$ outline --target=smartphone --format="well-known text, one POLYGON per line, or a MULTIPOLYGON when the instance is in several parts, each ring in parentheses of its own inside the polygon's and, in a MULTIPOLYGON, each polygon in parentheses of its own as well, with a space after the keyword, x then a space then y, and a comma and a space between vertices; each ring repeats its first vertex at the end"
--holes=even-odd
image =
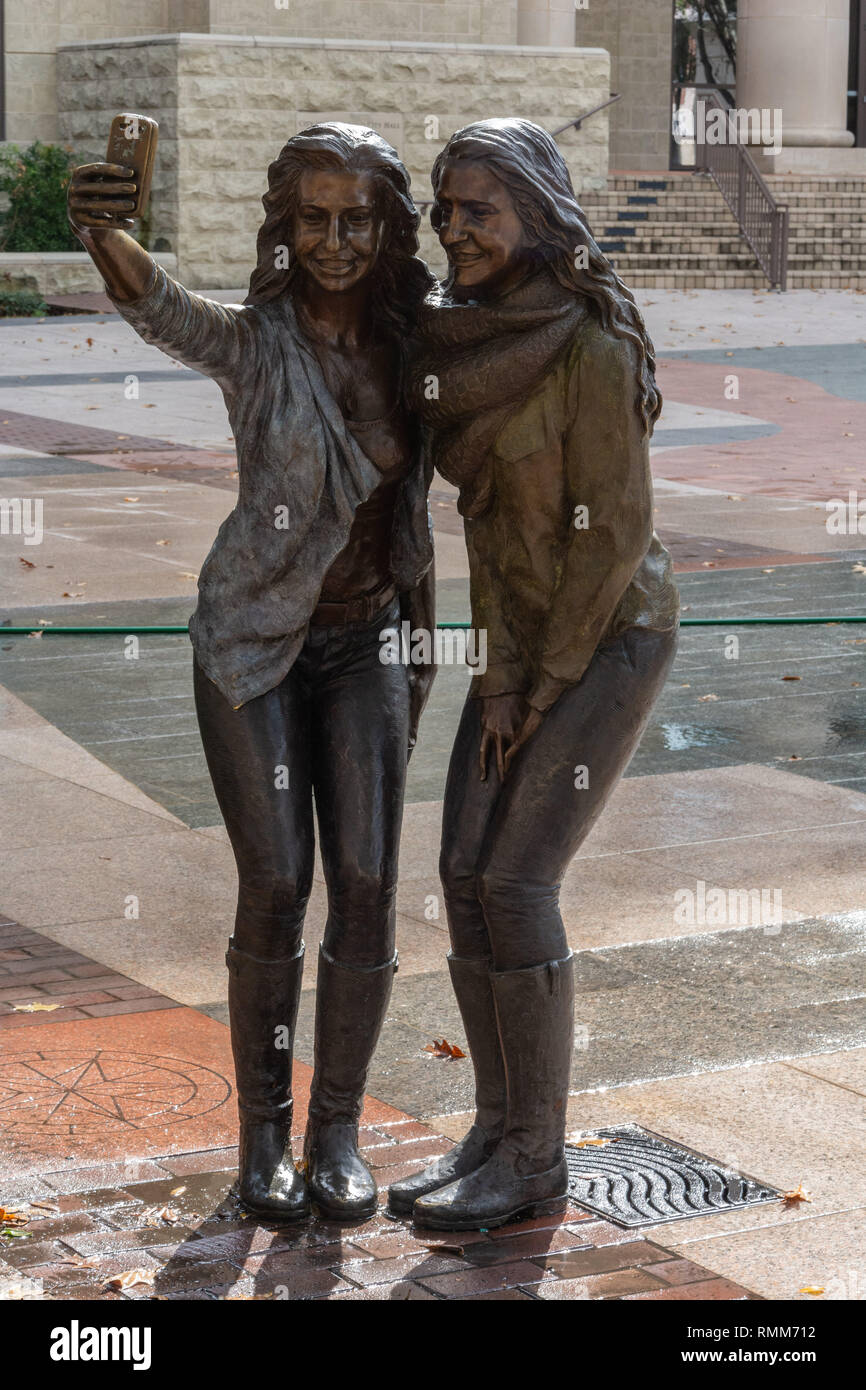
POLYGON ((136 187, 133 210, 126 214, 131 218, 141 217, 147 208, 157 144, 158 124, 155 120, 138 114, 121 113, 112 120, 105 161, 134 169, 136 187))

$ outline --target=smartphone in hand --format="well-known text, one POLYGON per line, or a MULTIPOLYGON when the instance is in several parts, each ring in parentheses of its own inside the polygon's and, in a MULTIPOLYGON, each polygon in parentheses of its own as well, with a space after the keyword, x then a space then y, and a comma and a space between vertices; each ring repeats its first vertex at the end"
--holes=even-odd
POLYGON ((131 218, 141 217, 147 208, 157 144, 158 124, 155 120, 138 114, 121 113, 113 119, 110 131, 106 159, 107 163, 125 166, 134 170, 136 189, 134 197, 134 207, 127 215, 131 218))

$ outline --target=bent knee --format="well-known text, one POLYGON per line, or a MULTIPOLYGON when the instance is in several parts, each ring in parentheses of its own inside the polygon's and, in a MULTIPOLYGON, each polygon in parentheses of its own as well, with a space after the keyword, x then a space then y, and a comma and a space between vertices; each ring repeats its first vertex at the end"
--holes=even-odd
POLYGON ((305 911, 311 891, 311 879, 307 876, 279 870, 266 868, 242 877, 239 886, 239 898, 245 908, 258 914, 277 917, 290 917, 305 911))
POLYGON ((475 889, 483 908, 498 911, 516 910, 529 908, 538 909, 557 905, 559 896, 559 885, 535 882, 493 867, 488 867, 475 875, 475 889))

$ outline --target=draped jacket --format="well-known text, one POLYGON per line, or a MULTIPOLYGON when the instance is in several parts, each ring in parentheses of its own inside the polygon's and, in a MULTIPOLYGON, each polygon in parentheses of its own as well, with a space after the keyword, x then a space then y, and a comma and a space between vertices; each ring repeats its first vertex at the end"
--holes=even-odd
MULTIPOLYGON (((277 686, 290 670, 302 646, 326 573, 347 542, 356 510, 373 492, 382 477, 353 437, 325 381, 315 354, 300 332, 289 296, 258 305, 223 305, 189 292, 158 267, 146 294, 131 303, 115 301, 118 312, 145 339, 188 366, 213 378, 222 390, 238 450, 239 502, 223 523, 198 577, 198 604, 190 622, 190 635, 199 665, 235 708, 277 686)), ((421 446, 411 470, 401 484, 394 515, 391 558, 394 583, 401 594, 417 587, 434 559, 427 496, 432 469, 421 446)))

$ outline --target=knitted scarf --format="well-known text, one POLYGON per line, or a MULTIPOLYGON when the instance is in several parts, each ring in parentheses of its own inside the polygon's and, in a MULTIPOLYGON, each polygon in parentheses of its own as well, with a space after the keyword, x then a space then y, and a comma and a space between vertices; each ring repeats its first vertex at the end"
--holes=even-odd
POLYGON ((463 517, 478 517, 490 506, 492 487, 490 456, 494 440, 508 416, 541 383, 558 357, 568 347, 587 312, 583 298, 562 286, 549 270, 543 269, 494 303, 456 303, 442 286, 424 301, 416 326, 417 343, 410 362, 407 398, 433 432, 433 459, 440 474, 460 489, 458 508, 463 517))

